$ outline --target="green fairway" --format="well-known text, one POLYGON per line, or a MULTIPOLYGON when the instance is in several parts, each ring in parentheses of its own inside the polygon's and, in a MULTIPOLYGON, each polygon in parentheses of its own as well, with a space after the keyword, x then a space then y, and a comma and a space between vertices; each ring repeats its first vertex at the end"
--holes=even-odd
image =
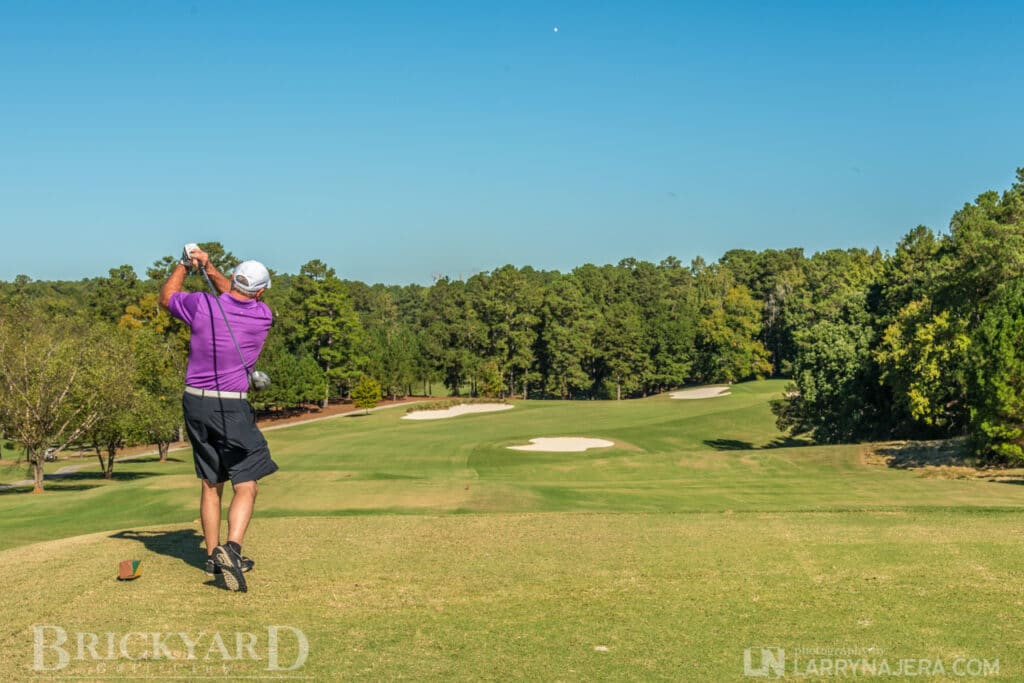
MULTIPOLYGON (((46 495, 0 492, 0 561, 8 616, 0 633, 0 680, 18 680, 33 676, 221 678, 293 676, 333 679, 743 680, 745 648, 784 647, 793 676, 815 651, 869 653, 895 667, 900 660, 998 659, 1001 678, 1024 680, 1024 589, 1019 579, 1024 560, 1024 486, 983 481, 938 479, 867 463, 860 445, 822 447, 786 442, 776 430, 767 402, 782 391, 782 381, 736 385, 729 396, 687 401, 660 397, 622 402, 517 402, 512 410, 433 421, 402 420, 401 408, 320 421, 266 433, 281 471, 264 481, 245 551, 257 560, 248 595, 232 594, 204 584, 198 517, 198 488, 188 451, 173 452, 167 464, 152 458, 118 464, 114 482, 101 479, 95 466, 48 485, 46 495), (308 638, 309 658, 297 671, 267 671, 267 658, 185 660, 180 639, 174 657, 154 660, 75 658, 75 633, 184 632, 263 633, 272 625, 294 626, 308 638), (34 672, 33 626, 58 626, 68 632, 71 662, 59 671, 34 672), (535 437, 589 436, 613 441, 616 446, 579 453, 531 453, 506 449, 535 437), (125 585, 114 581, 118 559, 143 559, 143 578, 125 585)), ((950 672, 925 679, 963 680, 950 672)))

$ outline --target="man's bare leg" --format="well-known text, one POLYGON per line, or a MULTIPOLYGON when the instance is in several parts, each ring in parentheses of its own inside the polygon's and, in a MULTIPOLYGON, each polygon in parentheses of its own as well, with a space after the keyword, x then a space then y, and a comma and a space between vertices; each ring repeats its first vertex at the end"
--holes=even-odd
POLYGON ((220 568, 225 585, 230 591, 247 592, 247 583, 244 577, 246 569, 241 546, 252 514, 258 487, 256 480, 237 484, 233 483, 233 495, 228 512, 228 540, 223 546, 219 545, 215 547, 213 557, 215 565, 220 568))
POLYGON ((251 519, 258 490, 258 483, 254 480, 233 485, 234 492, 228 513, 228 541, 241 546, 249 523, 251 519))
POLYGON ((220 532, 223 483, 217 484, 204 479, 202 483, 202 488, 200 510, 206 548, 208 555, 212 555, 213 551, 219 544, 220 532))

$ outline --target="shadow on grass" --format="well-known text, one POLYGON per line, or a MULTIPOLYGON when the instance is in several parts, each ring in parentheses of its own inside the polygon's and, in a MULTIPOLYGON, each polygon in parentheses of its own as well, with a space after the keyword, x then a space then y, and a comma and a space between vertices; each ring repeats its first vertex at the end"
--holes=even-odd
POLYGON ((8 484, 0 485, 0 496, 8 495, 31 494, 33 487, 32 485, 24 485, 12 486, 8 484))
POLYGON ((102 480, 118 482, 121 481, 133 481, 148 478, 155 476, 165 476, 165 473, 143 472, 121 472, 115 471, 109 479, 105 478, 102 472, 95 470, 90 471, 86 470, 76 472, 46 475, 44 479, 47 482, 78 481, 91 481, 102 480))
MULTIPOLYGON (((46 491, 82 491, 99 487, 103 481, 118 482, 125 482, 138 480, 156 476, 165 476, 164 473, 140 472, 119 472, 115 471, 110 479, 106 479, 99 470, 85 470, 74 472, 48 474, 44 476, 44 486, 46 491), (67 482, 90 482, 98 482, 93 484, 73 483, 67 482)), ((19 481, 14 487, 9 484, 0 484, 0 495, 24 493, 33 491, 33 485, 23 483, 19 481)), ((27 473, 26 479, 31 479, 31 473, 27 473)))
POLYGON ((180 529, 167 531, 127 530, 112 534, 109 538, 135 540, 143 544, 147 551, 179 559, 189 566, 201 569, 205 568, 207 554, 202 547, 203 537, 194 529, 180 529))
MULTIPOLYGON (((127 530, 112 534, 109 538, 135 540, 143 544, 147 551, 179 559, 187 565, 196 569, 205 570, 206 566, 207 554, 202 546, 203 536, 193 529, 181 529, 172 531, 127 530)), ((212 579, 208 573, 203 584, 230 592, 222 577, 215 575, 212 579)))
MULTIPOLYGON (((102 484, 64 484, 62 480, 53 480, 47 479, 44 485, 44 489, 41 495, 50 493, 73 492, 79 492, 99 488, 102 484)), ((6 488, 0 487, 0 496, 23 494, 32 495, 34 485, 29 484, 6 488)))
POLYGON ((753 443, 749 442, 730 439, 713 439, 702 442, 707 446, 716 450, 725 451, 752 450, 756 448, 753 443))
POLYGON ((362 479, 369 480, 422 480, 426 478, 422 476, 407 475, 383 472, 371 472, 362 479))
POLYGON ((716 450, 725 451, 756 450, 803 447, 811 445, 809 441, 788 437, 779 437, 765 445, 757 446, 750 442, 731 439, 720 439, 706 440, 702 443, 707 446, 716 450))
POLYGON ((905 470, 918 470, 926 476, 951 479, 973 479, 998 483, 1024 485, 1024 468, 987 463, 972 453, 965 438, 941 440, 894 442, 879 445, 868 453, 869 462, 881 463, 890 468, 905 470))
MULTIPOLYGON (((48 481, 44 483, 44 493, 78 492, 90 490, 98 488, 103 485, 96 483, 92 484, 84 483, 65 483, 61 480, 55 481, 48 481)), ((29 486, 24 490, 31 492, 33 487, 29 486)))
POLYGON ((899 469, 912 469, 924 467, 954 467, 975 468, 980 466, 978 458, 971 453, 962 439, 951 439, 947 440, 898 442, 882 445, 874 450, 875 454, 885 459, 888 467, 899 469))
MULTIPOLYGON (((139 463, 155 463, 160 462, 159 456, 153 455, 149 456, 135 458, 135 457, 125 460, 117 461, 119 465, 123 465, 139 463)), ((184 462, 184 460, 173 456, 169 456, 164 462, 184 462)))

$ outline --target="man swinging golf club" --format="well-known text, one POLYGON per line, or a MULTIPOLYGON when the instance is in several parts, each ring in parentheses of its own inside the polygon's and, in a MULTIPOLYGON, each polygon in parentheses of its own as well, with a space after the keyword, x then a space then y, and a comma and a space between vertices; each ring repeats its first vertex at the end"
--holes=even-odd
POLYGON ((252 515, 260 479, 279 469, 271 457, 267 443, 256 424, 255 412, 246 399, 251 385, 260 389, 270 383, 265 374, 251 370, 259 356, 272 323, 272 312, 260 299, 271 283, 267 268, 257 261, 244 261, 235 268, 229 280, 209 262, 209 256, 195 244, 187 244, 181 259, 160 291, 160 304, 192 329, 183 405, 185 423, 193 449, 196 472, 201 481, 200 513, 208 556, 206 567, 207 575, 221 575, 228 590, 246 592, 247 585, 243 572, 249 571, 255 563, 242 555, 243 539, 252 515), (228 511, 227 543, 219 544, 223 487, 230 479, 234 493, 228 511), (213 293, 180 291, 190 269, 201 271, 213 293))

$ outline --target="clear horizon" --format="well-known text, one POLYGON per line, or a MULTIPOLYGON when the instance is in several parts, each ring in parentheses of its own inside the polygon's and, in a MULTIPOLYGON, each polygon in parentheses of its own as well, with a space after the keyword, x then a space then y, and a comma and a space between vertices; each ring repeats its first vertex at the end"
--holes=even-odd
POLYGON ((473 4, 210 3, 41 0, 0 6, 0 54, 5 98, 0 129, 0 226, 6 238, 0 281, 23 273, 37 280, 81 280, 129 263, 141 276, 152 262, 191 241, 218 241, 239 257, 260 259, 277 272, 297 273, 301 264, 318 257, 345 278, 373 284, 429 284, 435 272, 456 278, 510 264, 564 272, 585 263, 615 263, 624 258, 716 261, 727 250, 802 247, 807 254, 834 248, 892 249, 918 223, 945 233, 952 213, 984 191, 1008 189, 1024 159, 1024 141, 1015 132, 1024 101, 1017 6, 1003 0, 975 6, 949 2, 732 4, 715 6, 660 2, 610 4, 531 2, 497 8, 473 4))

